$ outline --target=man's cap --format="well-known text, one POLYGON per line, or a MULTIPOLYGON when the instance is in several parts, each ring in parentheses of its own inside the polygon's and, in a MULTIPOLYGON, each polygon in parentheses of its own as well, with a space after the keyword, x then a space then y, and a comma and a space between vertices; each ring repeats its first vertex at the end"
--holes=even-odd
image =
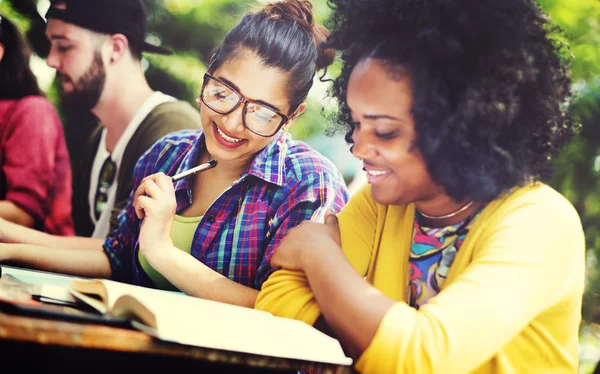
POLYGON ((147 10, 142 0, 53 0, 46 15, 46 19, 54 18, 97 32, 108 34, 123 34, 128 38, 130 43, 140 46, 142 51, 166 55, 173 54, 170 50, 145 42, 147 23, 147 10))

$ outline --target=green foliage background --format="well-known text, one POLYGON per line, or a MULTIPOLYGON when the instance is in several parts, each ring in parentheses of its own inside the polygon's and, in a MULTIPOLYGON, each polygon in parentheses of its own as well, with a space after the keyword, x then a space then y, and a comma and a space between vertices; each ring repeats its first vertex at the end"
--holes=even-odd
MULTIPOLYGON (((600 322, 600 274, 598 262, 600 258, 600 192, 598 186, 600 172, 600 0, 539 0, 540 5, 564 32, 556 35, 569 45, 572 59, 571 72, 577 99, 572 108, 572 112, 582 123, 582 129, 578 137, 566 148, 556 160, 556 172, 551 184, 565 195, 576 207, 581 217, 586 235, 588 259, 587 283, 583 313, 586 328, 600 322)), ((146 0, 149 7, 149 28, 152 38, 175 51, 175 55, 166 57, 146 55, 145 60, 147 77, 153 88, 170 94, 194 104, 211 51, 215 48, 224 35, 241 17, 249 9, 262 3, 256 0, 146 0)), ((45 24, 38 12, 48 0, 0 0, 0 12, 12 19, 26 35, 34 51, 40 56, 46 56, 48 45, 44 34, 45 24)), ((332 103, 324 100, 326 85, 317 81, 309 99, 307 111, 291 129, 297 138, 305 138, 323 131, 326 126, 322 111, 328 112, 334 109, 332 103)), ((65 124, 70 150, 75 155, 81 151, 82 140, 91 127, 84 124, 92 123, 91 119, 65 118, 65 124)), ((317 18, 323 22, 330 12, 325 0, 312 0, 318 11, 317 18)), ((48 94, 60 108, 56 86, 52 86, 48 94)), ((339 65, 329 69, 329 77, 339 70, 339 65)))
POLYGON ((584 226, 588 252, 588 281, 584 303, 583 315, 586 321, 600 323, 600 273, 597 268, 600 257, 600 191, 598 187, 600 167, 600 36, 600 2, 596 0, 565 1, 561 0, 541 0, 541 5, 551 16, 554 22, 564 30, 564 36, 570 45, 573 56, 571 72, 577 97, 571 111, 583 124, 579 136, 557 157, 553 186, 563 193, 577 208, 584 226))

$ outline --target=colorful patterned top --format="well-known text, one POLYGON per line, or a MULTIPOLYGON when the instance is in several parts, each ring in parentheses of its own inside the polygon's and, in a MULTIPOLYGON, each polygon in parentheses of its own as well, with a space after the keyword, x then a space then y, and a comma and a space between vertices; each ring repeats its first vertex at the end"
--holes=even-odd
POLYGON ((441 228, 430 228, 420 225, 423 218, 417 211, 414 218, 413 238, 409 257, 410 275, 407 297, 409 305, 417 309, 439 293, 457 253, 477 213, 459 223, 441 228))
MULTIPOLYGON (((246 172, 223 193, 206 211, 195 232, 190 254, 217 272, 243 285, 258 289, 272 272, 269 262, 273 252, 287 232, 304 220, 322 221, 327 211, 339 212, 349 198, 342 175, 331 162, 302 142, 293 141, 288 133, 282 132, 256 156, 246 172)), ((137 219, 132 203, 133 194, 144 177, 158 172, 173 175, 197 165, 199 157, 205 149, 204 137, 201 131, 188 130, 169 134, 153 145, 139 160, 134 170, 134 187, 128 204, 119 216, 119 227, 105 240, 104 249, 110 262, 113 280, 154 287, 153 283, 140 266, 138 259, 138 240, 141 221, 137 219)), ((178 213, 191 205, 193 178, 186 178, 174 182, 178 213)))

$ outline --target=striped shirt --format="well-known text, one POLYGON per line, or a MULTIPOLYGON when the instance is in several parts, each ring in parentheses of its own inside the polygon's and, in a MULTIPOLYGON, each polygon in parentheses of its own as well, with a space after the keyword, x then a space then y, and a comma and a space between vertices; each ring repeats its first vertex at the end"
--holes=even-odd
MULTIPOLYGON (((191 255, 215 271, 243 285, 258 289, 272 272, 269 262, 274 250, 288 231, 305 220, 322 221, 327 211, 339 212, 349 197, 342 175, 331 162, 302 142, 293 141, 289 134, 282 132, 257 155, 245 173, 214 201, 199 223, 192 242, 191 255)), ((105 240, 104 249, 110 262, 113 279, 120 281, 144 286, 155 287, 138 263, 138 240, 141 222, 136 216, 132 203, 133 194, 144 177, 158 172, 173 175, 195 166, 205 149, 204 136, 201 131, 186 130, 167 135, 154 144, 139 160, 134 170, 134 187, 127 205, 119 215, 119 227, 105 240)), ((178 213, 191 205, 193 178, 185 178, 174 182, 178 213)))

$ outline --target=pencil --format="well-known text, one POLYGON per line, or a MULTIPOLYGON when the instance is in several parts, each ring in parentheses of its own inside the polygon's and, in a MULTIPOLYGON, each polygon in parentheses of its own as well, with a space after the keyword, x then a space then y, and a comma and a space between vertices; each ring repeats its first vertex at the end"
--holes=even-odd
POLYGON ((217 166, 218 162, 215 160, 211 160, 207 162, 199 165, 193 168, 187 170, 183 172, 177 174, 171 177, 172 181, 176 181, 180 179, 184 178, 188 176, 193 175, 199 172, 211 169, 217 166))

